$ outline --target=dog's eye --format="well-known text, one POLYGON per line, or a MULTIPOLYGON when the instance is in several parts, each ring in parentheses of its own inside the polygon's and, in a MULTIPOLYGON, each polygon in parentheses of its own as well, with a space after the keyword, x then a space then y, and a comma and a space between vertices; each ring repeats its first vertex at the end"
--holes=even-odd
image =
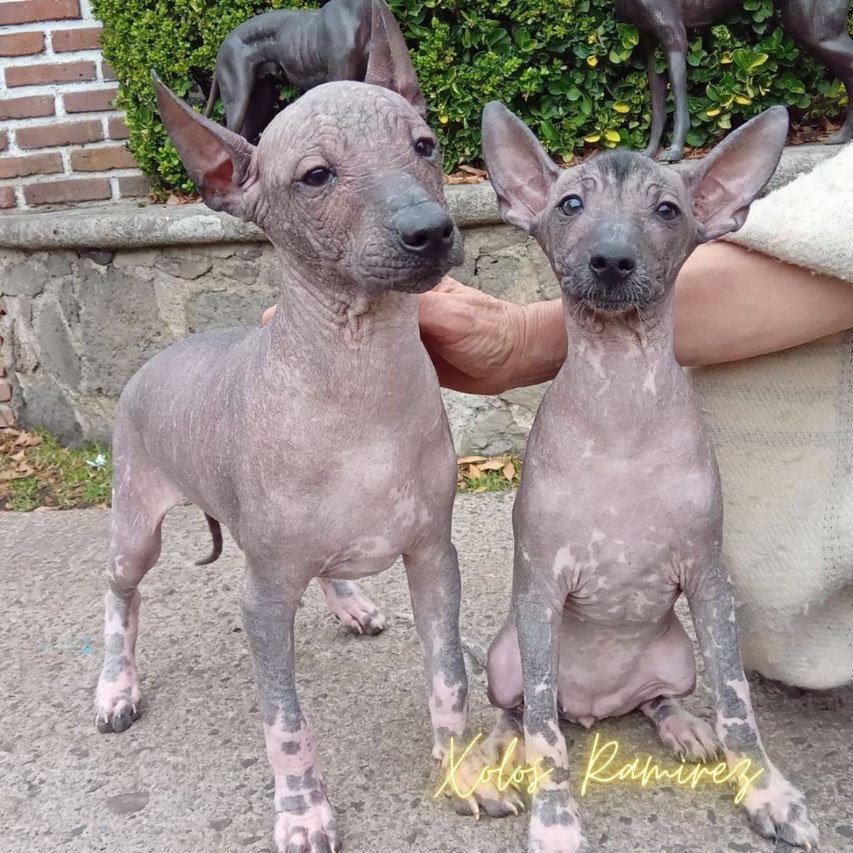
POLYGON ((421 138, 415 142, 415 150, 419 156, 426 158, 430 158, 435 151, 436 145, 433 141, 427 138, 421 138))
POLYGON ((332 171, 323 167, 319 167, 310 170, 302 177, 301 182, 309 186, 316 187, 324 185, 331 181, 334 176, 332 171))
POLYGON ((572 216, 578 214, 584 207, 583 202, 579 196, 575 195, 570 195, 561 201, 559 205, 561 212, 568 216, 572 216))
POLYGON ((669 202, 663 202, 657 207, 656 214, 662 219, 666 221, 671 221, 677 217, 681 211, 676 204, 669 202))

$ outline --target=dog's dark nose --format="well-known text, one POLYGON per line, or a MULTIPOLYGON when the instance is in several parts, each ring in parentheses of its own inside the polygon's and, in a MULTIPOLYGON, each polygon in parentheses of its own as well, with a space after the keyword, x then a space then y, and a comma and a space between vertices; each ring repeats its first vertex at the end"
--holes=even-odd
POLYGON ((636 267, 636 251, 626 243, 612 242, 598 244, 590 255, 589 265, 593 273, 606 284, 615 285, 627 279, 634 271, 636 267))
POLYGON ((426 255, 437 255, 448 250, 453 243, 454 231, 453 223, 447 212, 437 203, 429 202, 406 207, 399 211, 395 218, 395 227, 401 243, 407 250, 426 255))

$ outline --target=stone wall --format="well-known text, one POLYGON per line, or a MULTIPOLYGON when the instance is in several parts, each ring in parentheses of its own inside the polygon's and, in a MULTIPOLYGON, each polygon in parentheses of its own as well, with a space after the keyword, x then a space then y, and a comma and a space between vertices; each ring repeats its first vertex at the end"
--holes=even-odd
POLYGON ((123 198, 148 194, 148 186, 124 142, 129 135, 122 113, 113 108, 118 78, 101 56, 99 41, 101 26, 92 14, 90 0, 6 0, 0 4, 0 208, 26 208, 40 205, 123 198))
MULTIPOLYGON (((224 242, 132 248, 62 249, 31 250, 8 247, 0 251, 0 291, 6 314, 0 318, 0 332, 5 342, 0 350, 0 362, 8 366, 20 423, 25 426, 46 426, 67 442, 109 441, 118 396, 127 380, 149 358, 169 344, 189 334, 215 328, 258 323, 262 310, 275 302, 279 279, 275 254, 267 242, 247 241, 252 231, 226 234, 224 242)), ((464 229, 467 261, 453 273, 459 280, 520 304, 559 295, 553 274, 537 245, 507 225, 472 225, 464 229)), ((524 389, 489 398, 446 392, 446 400, 459 451, 497 453, 522 448, 541 390, 524 389)), ((145 215, 170 216, 169 208, 148 208, 145 215)))
MULTIPOLYGON (((35 212, 0 214, 0 424, 11 422, 16 413, 23 426, 46 426, 67 441, 109 440, 118 396, 127 380, 153 354, 186 335, 218 327, 258 323, 263 309, 275 301, 279 278, 273 251, 258 229, 196 204, 174 207, 115 203, 99 207, 48 213, 35 212)), ((519 304, 558 297, 557 282, 538 246, 516 229, 499 224, 493 192, 487 184, 447 187, 448 204, 465 237, 466 261, 452 273, 463 282, 519 304)), ((489 398, 446 392, 445 398, 459 453, 521 451, 543 390, 537 386, 489 398)), ((783 183, 833 152, 821 146, 805 146, 787 155, 774 182, 783 183)))

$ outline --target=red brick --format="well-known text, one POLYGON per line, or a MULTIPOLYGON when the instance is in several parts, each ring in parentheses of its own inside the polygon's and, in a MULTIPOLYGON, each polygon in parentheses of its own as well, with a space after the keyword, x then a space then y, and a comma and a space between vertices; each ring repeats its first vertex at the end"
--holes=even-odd
POLYGON ((109 137, 114 140, 121 140, 128 139, 130 135, 130 132, 123 117, 120 116, 110 117, 108 124, 109 137))
POLYGON ((135 176, 121 177, 118 180, 120 198, 147 196, 150 191, 150 187, 146 178, 141 176, 135 176))
POLYGON ((7 406, 0 406, 0 426, 12 427, 16 424, 15 414, 13 410, 7 406))
POLYGON ((8 140, 6 132, 0 132, 0 151, 4 151, 8 146, 8 140))
POLYGON ((117 88, 113 87, 107 89, 89 90, 64 94, 63 99, 65 111, 70 113, 106 111, 114 109, 113 102, 117 93, 117 88))
POLYGON ((111 65, 103 59, 101 62, 102 79, 107 82, 115 82, 119 79, 111 65))
POLYGON ((54 52, 59 53, 78 50, 95 49, 100 48, 99 36, 102 31, 102 27, 94 27, 90 28, 83 28, 63 30, 54 30, 52 34, 52 45, 54 52))
POLYGON ((16 140, 19 147, 26 149, 50 147, 93 142, 102 140, 102 126, 100 121, 93 120, 44 125, 39 127, 19 128, 16 133, 16 140))
POLYGON ((0 402, 8 402, 11 398, 11 385, 8 380, 4 379, 0 379, 0 402))
POLYGON ((0 3, 0 25, 26 23, 38 21, 44 21, 80 18, 80 11, 79 0, 20 0, 20 2, 6 2, 0 3))
POLYGON ((42 117, 54 115, 55 109, 54 98, 50 95, 39 95, 35 96, 6 99, 0 100, 0 120, 4 120, 37 117, 42 117))
POLYGON ((74 202, 109 199, 111 195, 110 183, 108 179, 69 179, 42 183, 28 184, 23 188, 24 196, 28 204, 60 204, 74 202))
POLYGON ((124 145, 113 145, 87 148, 71 151, 71 166, 74 171, 103 171, 113 169, 136 168, 137 165, 132 155, 124 145))
POLYGON ((6 69, 6 84, 9 88, 22 86, 67 82, 87 81, 96 79, 94 62, 87 61, 67 62, 55 64, 43 64, 23 66, 14 66, 6 69))
POLYGON ((0 209, 5 209, 14 208, 16 205, 16 196, 15 198, 14 188, 10 187, 2 187, 0 190, 0 209))
POLYGON ((62 166, 60 153, 43 153, 33 155, 17 157, 6 157, 0 158, 0 179, 23 177, 36 174, 48 174, 62 172, 62 166))
POLYGON ((38 54, 42 52, 44 48, 44 38, 42 32, 21 32, 0 36, 0 56, 17 56, 38 54))

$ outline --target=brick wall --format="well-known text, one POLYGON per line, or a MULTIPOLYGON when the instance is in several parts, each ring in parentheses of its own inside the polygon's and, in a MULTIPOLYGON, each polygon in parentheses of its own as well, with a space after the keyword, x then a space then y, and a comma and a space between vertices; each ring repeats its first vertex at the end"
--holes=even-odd
POLYGON ((116 94, 116 77, 100 51, 98 41, 101 26, 91 13, 90 0, 0 0, 0 209, 21 208, 139 196, 147 193, 147 185, 124 142, 128 135, 122 114, 111 107, 116 94))

